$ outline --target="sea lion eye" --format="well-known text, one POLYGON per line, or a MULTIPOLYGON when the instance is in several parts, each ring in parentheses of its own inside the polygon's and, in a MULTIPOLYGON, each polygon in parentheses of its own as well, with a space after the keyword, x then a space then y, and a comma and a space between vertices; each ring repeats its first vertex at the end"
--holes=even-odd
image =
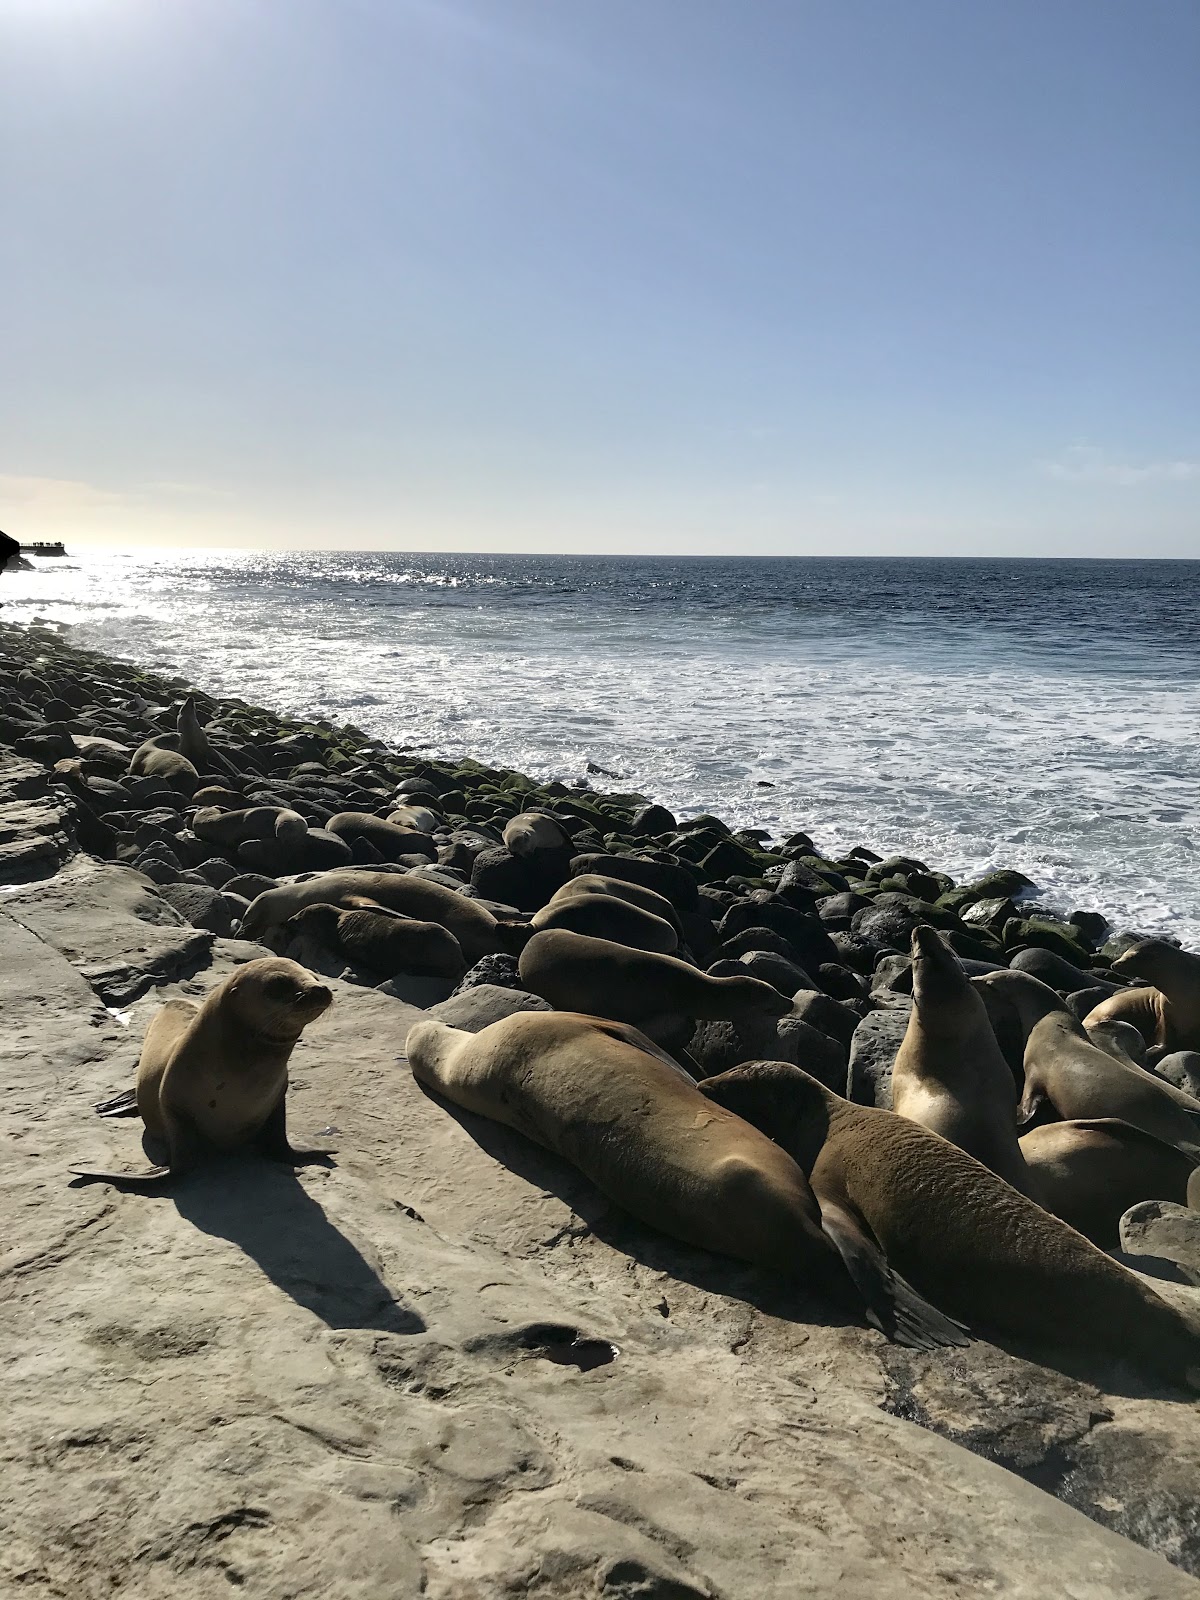
POLYGON ((267 998, 276 1001, 290 1001, 294 995, 294 986, 291 980, 284 977, 276 977, 268 981, 264 986, 264 993, 267 998))

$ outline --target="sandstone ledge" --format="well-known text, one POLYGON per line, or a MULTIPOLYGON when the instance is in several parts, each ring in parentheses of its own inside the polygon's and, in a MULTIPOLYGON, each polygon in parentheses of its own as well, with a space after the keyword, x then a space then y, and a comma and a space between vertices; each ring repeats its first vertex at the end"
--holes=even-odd
POLYGON ((1196 1407, 1111 1373, 1067 1376, 980 1341, 966 1351, 918 1357, 754 1272, 675 1246, 620 1216, 567 1167, 503 1129, 446 1110, 419 1090, 398 1054, 414 1009, 376 992, 339 984, 333 1010, 295 1054, 292 1122, 300 1135, 336 1128, 337 1167, 297 1177, 251 1159, 208 1170, 153 1198, 69 1185, 71 1159, 136 1159, 136 1124, 96 1120, 90 1104, 128 1080, 145 1020, 166 995, 201 995, 255 947, 196 936, 137 874, 79 857, 61 875, 0 897, 4 1149, 1 1347, 7 1372, 0 1567, 10 1591, 32 1594, 207 1596, 238 1587, 251 1596, 656 1596, 661 1598, 820 1595, 1200 1596, 1200 1585, 1161 1557, 1200 1568, 1196 1407))

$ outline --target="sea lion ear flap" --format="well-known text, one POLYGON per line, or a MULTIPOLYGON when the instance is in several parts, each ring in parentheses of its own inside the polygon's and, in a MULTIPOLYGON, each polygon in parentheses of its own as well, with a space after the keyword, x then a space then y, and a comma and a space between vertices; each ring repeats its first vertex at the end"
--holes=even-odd
POLYGON ((822 1229, 837 1250, 855 1286, 863 1298, 868 1322, 896 1344, 919 1349, 967 1345, 970 1341, 963 1325, 939 1311, 896 1274, 858 1216, 848 1207, 818 1195, 822 1229))

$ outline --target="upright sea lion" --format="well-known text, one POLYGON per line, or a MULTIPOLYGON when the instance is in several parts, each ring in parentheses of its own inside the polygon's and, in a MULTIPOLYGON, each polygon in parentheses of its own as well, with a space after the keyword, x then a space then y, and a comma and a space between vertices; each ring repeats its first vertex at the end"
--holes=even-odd
POLYGON ((1121 954, 1112 965, 1117 973, 1144 978, 1153 988, 1139 988, 1123 991, 1097 1007, 1085 1020, 1089 1025, 1094 1021, 1110 1019, 1128 1021, 1137 1026, 1150 1047, 1161 1053, 1200 1048, 1200 957, 1156 938, 1140 942, 1121 954))
POLYGON ((475 901, 421 874, 342 868, 262 893, 252 902, 238 932, 243 939, 263 939, 304 906, 319 903, 341 904, 348 896, 364 897, 415 919, 439 923, 456 937, 470 966, 488 954, 519 948, 525 933, 524 927, 511 932, 490 912, 475 901))
POLYGON ((760 1062, 734 1069, 697 1085, 700 1094, 736 1112, 781 1144, 806 1174, 822 1207, 828 1197, 845 1211, 917 1291, 954 1316, 1053 1345, 1070 1344, 1114 1357, 1130 1356, 1174 1382, 1200 1390, 1200 1336, 1172 1306, 1083 1237, 953 1145, 906 1118, 845 1101, 799 1069, 779 1062, 760 1062))
POLYGON ((282 926, 289 939, 311 937, 349 963, 368 968, 386 979, 404 974, 423 975, 459 979, 467 968, 462 949, 454 935, 438 923, 416 920, 377 906, 346 910, 326 903, 303 907, 282 926))
POLYGON ((137 1107, 151 1140, 165 1147, 166 1163, 138 1173, 71 1167, 73 1175, 135 1185, 153 1184, 195 1166, 209 1147, 222 1151, 253 1143, 267 1156, 294 1163, 325 1153, 292 1149, 286 1132, 286 1098, 289 1058, 304 1028, 328 1008, 332 992, 295 962, 265 957, 239 968, 198 1006, 184 999, 171 1000, 156 1014, 147 1030, 137 1071, 135 1090, 96 1108, 109 1116, 137 1107))
POLYGON ((1016 1121, 1017 1091, 1015 1081, 996 1041, 985 1007, 956 957, 931 927, 921 926, 912 931, 913 1010, 892 1073, 893 1110, 937 1133, 973 1156, 1025 1194, 1033 1192, 1018 1143, 1016 1121))
POLYGON ((565 895, 559 892, 532 917, 531 925, 535 930, 561 928, 592 937, 605 939, 636 949, 670 955, 678 949, 678 935, 672 923, 622 898, 602 893, 577 891, 565 895))
POLYGON ((1190 1208, 1200 1211, 1200 1168, 1196 1168, 1190 1177, 1187 1190, 1187 1203, 1190 1208))
POLYGON ((1025 1086, 1018 1119, 1023 1123, 1030 1121, 1046 1101, 1062 1120, 1073 1120, 1116 1117, 1182 1148, 1200 1151, 1200 1103, 1155 1075, 1119 1059, 1092 1043, 1078 1019, 1064 1010, 1045 1014, 1030 1030, 1024 1053, 1025 1086))
POLYGON ((548 929, 535 934, 520 953, 519 973, 524 986, 557 1008, 633 1024, 653 1038, 673 1041, 689 1034, 695 1020, 733 1020, 750 1015, 784 1016, 792 1002, 772 986, 751 977, 712 977, 674 957, 632 949, 609 940, 594 938, 562 929, 548 929))
POLYGON ((1032 1195, 1048 1211, 1062 1219, 1103 1249, 1116 1249, 1119 1244, 1119 1221, 1129 1207, 1143 1200, 1166 1200, 1184 1204, 1190 1175, 1197 1165, 1196 1158, 1118 1118, 1098 1118, 1050 1123, 1022 1135, 1019 1145, 1033 1183, 1032 1195))
POLYGON ((864 1296, 871 1320, 899 1341, 921 1347, 966 1342, 957 1328, 895 1278, 861 1231, 847 1225, 837 1207, 819 1208, 801 1172, 785 1153, 744 1121, 702 1098, 691 1078, 633 1028, 578 1014, 523 1013, 470 1034, 431 1020, 414 1024, 404 1049, 415 1076, 461 1107, 505 1124, 570 1160, 607 1196, 644 1222, 690 1244, 770 1268, 791 1277, 828 1271, 837 1250, 864 1296))

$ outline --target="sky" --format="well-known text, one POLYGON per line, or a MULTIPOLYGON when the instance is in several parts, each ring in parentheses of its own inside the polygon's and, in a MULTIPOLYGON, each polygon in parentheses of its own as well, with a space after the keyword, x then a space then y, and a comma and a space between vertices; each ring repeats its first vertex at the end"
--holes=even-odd
POLYGON ((1200 556, 1200 7, 1192 0, 225 0, 0 0, 0 526, 18 537, 110 546, 157 544, 695 554, 1200 556))

